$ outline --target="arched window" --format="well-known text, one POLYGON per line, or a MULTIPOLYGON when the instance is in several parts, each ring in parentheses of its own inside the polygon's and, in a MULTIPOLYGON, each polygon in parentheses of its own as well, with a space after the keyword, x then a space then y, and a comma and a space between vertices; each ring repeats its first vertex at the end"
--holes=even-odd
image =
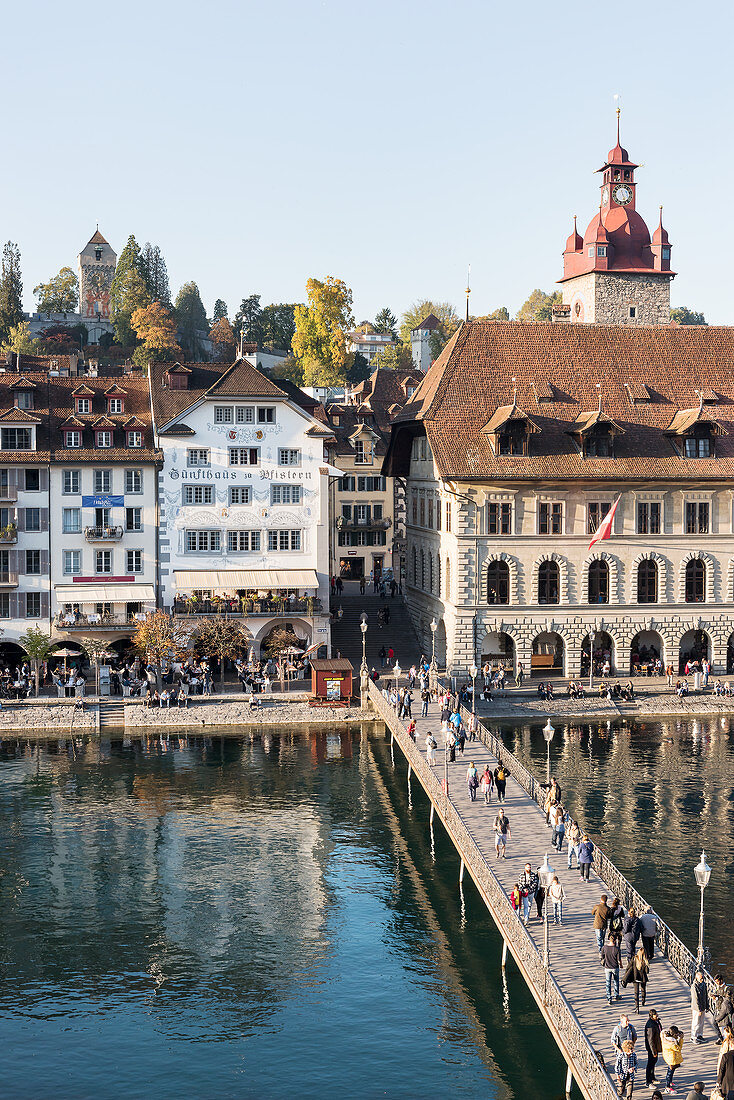
POLYGON ((656 603, 658 599, 658 568, 656 562, 652 559, 648 558, 639 563, 637 574, 637 603, 656 603))
POLYGON ((489 563, 487 570, 487 603, 492 604, 509 604, 509 569, 507 563, 503 561, 495 560, 489 563))
POLYGON ((699 558, 695 558, 688 562, 686 566, 685 581, 685 601, 697 603, 705 601, 706 568, 704 561, 699 558))
POLYGON ((420 587, 425 590, 426 575, 425 562, 425 553, 423 549, 421 551, 421 568, 420 583, 420 587))
POLYGON ((450 601, 451 597, 451 573, 450 558, 447 557, 446 561, 445 582, 445 598, 450 601))
POLYGON ((589 565, 588 580, 588 601, 590 604, 609 603, 609 568, 607 562, 603 560, 595 560, 589 565))
POLYGON ((558 564, 553 561, 544 561, 539 565, 538 580, 538 600, 540 604, 559 604, 559 599, 560 577, 558 564))

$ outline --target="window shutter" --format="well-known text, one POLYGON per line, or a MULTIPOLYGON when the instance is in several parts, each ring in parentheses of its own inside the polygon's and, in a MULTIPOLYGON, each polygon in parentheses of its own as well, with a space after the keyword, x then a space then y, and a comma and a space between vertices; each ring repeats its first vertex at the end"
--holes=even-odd
POLYGON ((49 572, 49 553, 47 549, 41 549, 41 574, 46 576, 49 572))
POLYGON ((11 592, 9 598, 9 617, 12 619, 20 618, 19 605, 19 594, 16 592, 11 592))
POLYGON ((10 467, 8 470, 8 483, 9 487, 17 487, 18 483, 18 467, 10 467))
POLYGON ((25 531, 25 508, 18 508, 16 517, 17 531, 25 531))
POLYGON ((11 548, 8 552, 8 564, 9 572, 18 572, 18 552, 17 548, 11 548))
POLYGON ((41 491, 47 491, 49 486, 48 479, 48 468, 42 467, 39 472, 39 483, 41 491))
POLYGON ((50 595, 49 591, 42 591, 40 595, 40 619, 47 619, 49 615, 50 595))
POLYGON ((46 508, 41 508, 40 513, 40 526, 41 532, 47 532, 49 528, 49 510, 46 508))

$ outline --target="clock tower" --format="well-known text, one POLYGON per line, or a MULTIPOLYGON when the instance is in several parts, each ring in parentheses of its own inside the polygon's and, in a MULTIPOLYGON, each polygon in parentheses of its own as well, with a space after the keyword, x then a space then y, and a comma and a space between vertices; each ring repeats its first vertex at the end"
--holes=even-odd
POLYGON ((602 178, 599 210, 589 224, 583 237, 577 232, 575 224, 564 251, 564 272, 561 280, 564 306, 570 307, 570 322, 645 325, 670 323, 670 283, 675 274, 670 267, 671 246, 662 223, 662 207, 659 225, 652 238, 645 222, 637 212, 635 171, 639 166, 630 160, 628 152, 620 143, 618 109, 617 114, 617 141, 599 171, 602 178))

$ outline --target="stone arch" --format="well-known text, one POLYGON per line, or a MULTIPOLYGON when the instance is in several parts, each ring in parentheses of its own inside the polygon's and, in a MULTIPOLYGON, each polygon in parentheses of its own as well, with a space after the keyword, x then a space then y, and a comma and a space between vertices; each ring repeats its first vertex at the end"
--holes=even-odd
POLYGON ((715 599, 715 574, 716 564, 711 555, 704 551, 699 550, 690 552, 682 558, 679 569, 678 583, 678 598, 681 603, 685 603, 686 569, 690 561, 699 560, 703 562, 705 567, 705 603, 713 603, 715 599))
POLYGON ((582 569, 580 603, 588 603, 589 570, 593 561, 604 561, 609 569, 609 603, 623 602, 621 587, 622 573, 619 559, 603 550, 592 553, 585 559, 582 569))
POLYGON ((276 628, 290 629, 301 642, 305 643, 304 648, 308 646, 312 639, 312 624, 305 620, 294 617, 283 620, 268 620, 252 638, 252 645, 257 656, 261 656, 263 643, 276 628))
POLYGON ((647 551, 638 555, 632 563, 631 586, 631 603, 638 604, 638 570, 641 563, 645 560, 650 560, 654 561, 658 569, 657 603, 666 603, 668 595, 668 579, 669 562, 664 556, 654 551, 647 551))
POLYGON ((499 623, 496 629, 486 628, 479 644, 479 654, 483 668, 485 660, 489 660, 494 665, 505 665, 514 676, 516 665, 516 658, 518 646, 518 639, 511 625, 499 623))
POLYGON ((532 604, 538 604, 538 578, 540 566, 545 562, 553 562, 558 565, 559 573, 559 604, 567 604, 569 600, 569 571, 567 558, 553 551, 552 553, 540 555, 533 564, 531 600, 532 604))
POLYGON ((482 598, 481 602, 487 603, 488 572, 490 565, 494 562, 503 562, 507 566, 509 574, 509 604, 519 604, 519 566, 518 559, 504 552, 493 554, 484 561, 482 568, 482 574, 483 592, 480 594, 482 598))

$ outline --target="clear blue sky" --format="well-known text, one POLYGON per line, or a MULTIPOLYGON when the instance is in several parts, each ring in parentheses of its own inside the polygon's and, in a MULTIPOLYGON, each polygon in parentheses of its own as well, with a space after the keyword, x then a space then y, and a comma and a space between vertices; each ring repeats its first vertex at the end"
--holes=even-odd
POLYGON ((3 16, 4 165, 0 179, 0 238, 19 242, 28 308, 34 285, 74 259, 96 224, 119 253, 129 233, 162 246, 174 294, 184 280, 196 280, 208 311, 221 296, 233 315, 242 297, 257 290, 264 301, 303 301, 305 279, 333 273, 353 287, 356 319, 371 318, 385 304, 398 314, 421 296, 451 300, 462 313, 467 263, 472 263, 472 312, 480 314, 505 303, 513 313, 536 285, 549 290, 561 273, 561 254, 575 212, 583 232, 599 201, 597 169, 614 141, 613 93, 623 94, 622 142, 644 167, 638 173, 638 208, 653 229, 661 202, 674 251, 673 302, 703 310, 709 322, 734 323, 728 211, 734 164, 731 132, 733 7, 723 2, 539 3, 320 0, 210 1, 129 0, 125 4, 40 3, 6 6, 3 16))

